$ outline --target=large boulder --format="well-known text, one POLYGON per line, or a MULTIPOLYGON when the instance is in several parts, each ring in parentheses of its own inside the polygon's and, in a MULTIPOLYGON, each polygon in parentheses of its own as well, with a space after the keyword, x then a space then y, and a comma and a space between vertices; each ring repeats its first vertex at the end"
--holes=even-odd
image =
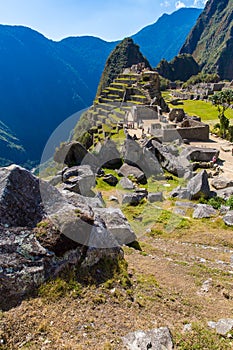
POLYGON ((71 141, 73 142, 66 143, 62 143, 59 148, 60 149, 57 149, 54 155, 54 161, 58 163, 65 164, 70 167, 80 165, 90 165, 94 168, 97 168, 98 164, 96 159, 92 154, 87 151, 83 145, 76 141, 71 141))
POLYGON ((123 252, 120 246, 128 241, 134 240, 135 236, 122 213, 109 213, 101 212, 95 213, 95 208, 103 206, 101 198, 87 198, 77 194, 63 190, 61 191, 45 182, 38 179, 28 171, 17 166, 0 169, 1 180, 0 185, 0 308, 5 309, 15 305, 48 279, 53 278, 65 269, 80 266, 88 267, 98 263, 101 259, 108 258, 115 261, 123 257, 123 252), (117 228, 121 229, 117 235, 117 228), (115 222, 110 221, 115 218, 115 222))
POLYGON ((148 146, 150 150, 159 161, 162 167, 172 174, 179 177, 184 177, 184 176, 188 177, 192 170, 192 166, 186 157, 180 156, 178 154, 178 156, 174 154, 174 150, 171 150, 171 147, 162 145, 158 141, 154 140, 151 140, 151 141, 147 143, 147 148, 148 146))
POLYGON ((157 175, 161 175, 163 172, 161 167, 156 156, 151 153, 146 147, 141 147, 137 142, 133 140, 127 139, 124 144, 122 151, 124 162, 130 165, 136 166, 142 170, 147 178, 148 178, 153 175, 155 176, 157 175))
POLYGON ((209 198, 211 197, 211 193, 209 184, 208 175, 205 169, 195 176, 188 182, 187 189, 191 196, 191 199, 198 199, 202 197, 205 198, 209 198))
POLYGON ((172 350, 173 348, 173 343, 172 336, 169 329, 166 327, 159 327, 161 328, 154 329, 147 331, 138 331, 130 333, 124 337, 123 338, 123 342, 127 349, 132 350, 140 349, 145 350, 149 349, 160 350, 172 350))
POLYGON ((211 182, 211 184, 214 188, 218 190, 223 189, 230 187, 233 187, 233 181, 223 177, 224 176, 220 176, 216 178, 211 182))
POLYGON ((128 190, 133 190, 135 187, 132 181, 126 177, 123 177, 120 181, 119 183, 122 188, 128 190))
POLYGON ((126 245, 133 242, 137 240, 137 238, 135 234, 132 230, 127 220, 120 209, 116 208, 110 208, 99 209, 95 209, 94 211, 96 215, 100 217, 105 222, 107 229, 118 243, 120 245, 126 245))
POLYGON ((69 168, 65 171, 63 175, 64 189, 68 190, 84 195, 85 195, 91 192, 92 187, 95 187, 96 182, 94 173, 89 165, 82 165, 80 166, 76 166, 69 168))
POLYGON ((224 223, 229 226, 233 226, 233 211, 229 211, 223 218, 224 223))
POLYGON ((196 208, 195 209, 193 214, 193 218, 197 219, 208 218, 212 217, 217 215, 217 212, 212 206, 204 204, 197 204, 196 208))
POLYGON ((219 190, 216 191, 217 196, 224 199, 225 200, 229 199, 232 195, 233 197, 233 187, 227 187, 227 188, 219 190))
POLYGON ((116 186, 118 182, 118 181, 117 177, 112 174, 108 174, 104 175, 102 179, 104 179, 102 180, 111 186, 116 186))
POLYGON ((219 151, 217 149, 211 148, 192 147, 187 147, 181 152, 181 156, 186 158, 194 162, 208 162, 212 161, 213 157, 217 155, 218 156, 219 155, 219 151))
POLYGON ((111 140, 106 140, 101 147, 96 157, 98 161, 99 167, 102 167, 111 169, 115 169, 119 168, 122 164, 122 161, 120 153, 118 150, 115 142, 111 140))
POLYGON ((10 226, 33 227, 43 218, 43 208, 41 196, 39 179, 34 176, 27 170, 15 165, 13 165, 6 168, 0 168, 0 223, 10 226))
POLYGON ((124 163, 120 169, 119 169, 118 173, 120 176, 129 177, 134 177, 138 183, 145 184, 147 183, 147 180, 145 175, 143 171, 138 168, 138 167, 131 165, 124 163))

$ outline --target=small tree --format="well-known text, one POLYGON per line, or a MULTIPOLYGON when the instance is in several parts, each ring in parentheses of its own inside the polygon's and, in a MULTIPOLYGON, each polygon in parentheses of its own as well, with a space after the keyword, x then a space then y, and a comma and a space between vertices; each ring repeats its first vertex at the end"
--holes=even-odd
POLYGON ((226 110, 228 109, 233 102, 233 92, 231 89, 227 89, 220 92, 218 92, 211 97, 212 104, 216 106, 218 110, 218 116, 220 123, 220 136, 224 138, 226 137, 226 132, 228 131, 229 125, 229 120, 225 115, 226 110))

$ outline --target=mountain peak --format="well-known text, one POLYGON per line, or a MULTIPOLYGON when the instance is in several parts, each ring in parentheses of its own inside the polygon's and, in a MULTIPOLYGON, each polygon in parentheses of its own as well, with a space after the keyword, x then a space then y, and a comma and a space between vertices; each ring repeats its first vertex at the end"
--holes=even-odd
POLYGON ((104 88, 110 84, 125 68, 129 68, 133 65, 140 63, 145 63, 145 67, 152 69, 150 65, 146 58, 144 57, 140 51, 139 46, 135 44, 132 38, 128 37, 123 39, 110 54, 107 60, 100 82, 97 92, 97 95, 100 95, 104 88))
POLYGON ((206 4, 206 6, 199 18, 195 26, 194 26, 179 53, 191 53, 195 59, 205 72, 218 73, 222 79, 233 79, 233 65, 232 61, 233 49, 233 39, 232 35, 233 29, 233 9, 231 0, 209 0, 206 4))

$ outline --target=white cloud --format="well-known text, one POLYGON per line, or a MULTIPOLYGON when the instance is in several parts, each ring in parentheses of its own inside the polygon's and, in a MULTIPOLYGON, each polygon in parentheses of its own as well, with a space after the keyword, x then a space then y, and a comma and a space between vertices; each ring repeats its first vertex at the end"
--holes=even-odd
MULTIPOLYGON (((181 1, 176 1, 175 5, 176 9, 179 9, 185 7, 187 6, 181 1)), ((193 0, 195 1, 197 0, 193 0)))
POLYGON ((208 0, 194 0, 193 5, 193 7, 204 7, 206 4, 208 0))
POLYGON ((169 5, 171 5, 169 1, 165 0, 164 2, 160 3, 160 6, 163 7, 167 8, 171 6, 169 5))

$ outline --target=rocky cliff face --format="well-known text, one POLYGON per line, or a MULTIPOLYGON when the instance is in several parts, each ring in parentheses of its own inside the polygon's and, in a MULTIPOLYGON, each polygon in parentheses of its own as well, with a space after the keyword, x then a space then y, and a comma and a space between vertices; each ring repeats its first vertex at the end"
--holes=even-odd
POLYGON ((187 53, 192 54, 195 59, 204 71, 210 73, 217 72, 222 79, 227 79, 231 80, 233 77, 233 63, 232 59, 233 49, 233 5, 231 0, 209 0, 206 5, 196 24, 190 33, 185 43, 181 49, 180 53, 187 53))
POLYGON ((97 95, 100 95, 104 88, 110 85, 117 76, 122 72, 124 68, 128 68, 136 64, 140 63, 144 63, 146 68, 151 68, 149 63, 139 50, 139 46, 135 44, 131 38, 125 38, 121 43, 117 45, 108 58, 106 62, 104 70, 102 74, 99 86, 98 85, 97 95))

